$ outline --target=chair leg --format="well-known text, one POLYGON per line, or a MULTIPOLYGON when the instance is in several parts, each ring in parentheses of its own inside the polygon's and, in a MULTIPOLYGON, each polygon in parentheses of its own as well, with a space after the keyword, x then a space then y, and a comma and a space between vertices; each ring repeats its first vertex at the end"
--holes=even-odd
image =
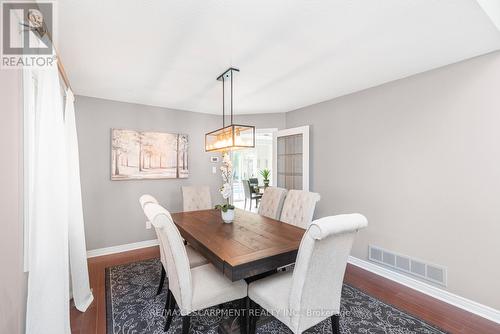
POLYGON ((175 299, 171 291, 169 290, 168 292, 166 306, 166 321, 164 329, 165 333, 169 329, 173 319, 175 308, 175 299))
POLYGON ((256 332, 256 326, 258 318, 256 313, 257 307, 256 303, 254 302, 249 298, 248 309, 248 319, 249 317, 248 324, 248 333, 246 334, 255 334, 256 332))
POLYGON ((161 269, 161 276, 158 289, 156 295, 159 295, 161 292, 163 288, 165 278, 166 274, 166 272, 162 264, 161 269))
POLYGON ((247 334, 248 330, 247 325, 248 327, 248 317, 249 299, 250 298, 246 297, 242 299, 241 300, 239 314, 238 316, 240 321, 240 333, 243 334, 247 334))
POLYGON ((340 334, 340 315, 332 315, 331 317, 332 329, 332 333, 335 334, 340 334))
POLYGON ((165 304, 164 311, 167 311, 168 310, 170 306, 171 292, 172 291, 168 290, 167 293, 166 303, 165 304))
POLYGON ((182 334, 187 334, 189 333, 190 325, 190 318, 192 318, 188 315, 184 316, 182 316, 182 323, 183 321, 182 330, 182 334))

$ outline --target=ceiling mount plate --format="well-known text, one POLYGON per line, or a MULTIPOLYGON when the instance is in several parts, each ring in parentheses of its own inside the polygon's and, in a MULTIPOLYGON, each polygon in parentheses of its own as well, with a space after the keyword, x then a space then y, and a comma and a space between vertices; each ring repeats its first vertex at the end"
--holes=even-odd
POLYGON ((231 78, 232 74, 233 71, 237 72, 241 71, 240 70, 236 68, 231 67, 227 69, 227 70, 217 77, 218 82, 219 81, 226 80, 231 78))

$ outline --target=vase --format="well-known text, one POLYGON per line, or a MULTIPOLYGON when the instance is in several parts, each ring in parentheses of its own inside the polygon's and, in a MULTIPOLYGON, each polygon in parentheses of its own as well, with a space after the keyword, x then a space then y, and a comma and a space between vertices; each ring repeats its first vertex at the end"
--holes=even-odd
POLYGON ((225 223, 232 223, 234 220, 235 210, 233 209, 229 209, 225 212, 221 210, 221 213, 222 219, 224 222, 225 223))
POLYGON ((269 187, 270 180, 264 180, 263 183, 264 181, 264 186, 265 188, 269 187))

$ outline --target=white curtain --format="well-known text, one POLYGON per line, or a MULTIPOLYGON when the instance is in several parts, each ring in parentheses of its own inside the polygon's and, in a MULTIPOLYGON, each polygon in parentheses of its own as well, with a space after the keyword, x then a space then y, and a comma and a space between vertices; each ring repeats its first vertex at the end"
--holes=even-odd
POLYGON ((84 312, 93 301, 93 296, 90 288, 88 272, 84 227, 79 164, 78 142, 76 128, 74 105, 74 96, 71 90, 66 91, 65 117, 66 137, 65 141, 66 145, 68 168, 68 199, 69 215, 68 220, 70 269, 72 293, 75 305, 78 310, 84 312))
POLYGON ((25 98, 27 105, 31 107, 27 119, 33 125, 26 127, 33 129, 28 145, 28 165, 29 241, 28 292, 26 322, 26 332, 30 334, 35 333, 48 333, 55 334, 70 333, 69 312, 70 260, 73 284, 73 292, 78 309, 85 310, 92 301, 92 295, 89 288, 85 249, 78 163, 78 150, 74 120, 73 97, 70 91, 67 106, 68 112, 66 116, 63 107, 63 95, 61 91, 57 67, 44 69, 28 69, 24 84, 34 86, 24 90, 29 94, 25 98))

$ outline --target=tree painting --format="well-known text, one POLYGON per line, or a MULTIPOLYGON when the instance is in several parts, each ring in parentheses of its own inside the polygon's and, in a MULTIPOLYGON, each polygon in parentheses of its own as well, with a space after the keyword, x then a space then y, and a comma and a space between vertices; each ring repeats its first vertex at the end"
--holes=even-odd
POLYGON ((177 178, 187 178, 189 174, 188 169, 188 136, 183 134, 177 134, 177 162, 178 160, 177 169, 177 178))
POLYGON ((112 160, 114 164, 113 173, 115 175, 120 175, 122 166, 129 167, 129 158, 128 154, 132 152, 136 149, 138 137, 138 133, 136 131, 128 130, 119 130, 120 132, 118 136, 112 135, 112 160))
POLYGON ((177 134, 154 132, 141 132, 132 130, 116 129, 112 129, 112 160, 111 172, 112 180, 147 179, 180 178, 186 178, 189 176, 188 162, 188 136, 184 134, 177 134))

